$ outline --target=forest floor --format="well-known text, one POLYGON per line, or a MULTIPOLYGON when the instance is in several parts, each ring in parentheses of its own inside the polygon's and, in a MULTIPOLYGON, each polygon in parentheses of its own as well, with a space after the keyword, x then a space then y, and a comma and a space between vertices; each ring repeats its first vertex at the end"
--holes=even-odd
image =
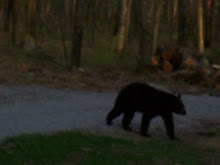
POLYGON ((44 53, 36 51, 27 52, 16 47, 11 46, 8 36, 4 33, 0 33, 1 42, 0 43, 0 84, 9 85, 27 85, 36 84, 54 88, 64 88, 80 90, 106 92, 117 92, 123 87, 129 83, 134 82, 140 82, 149 83, 160 84, 175 92, 193 94, 209 93, 212 92, 209 87, 199 84, 194 85, 190 85, 185 82, 180 80, 178 81, 174 80, 170 77, 170 73, 167 73, 163 71, 158 71, 154 73, 150 73, 148 72, 140 74, 136 73, 131 69, 132 67, 127 66, 123 69, 111 64, 103 67, 97 71, 92 68, 84 67, 78 70, 70 72, 67 72, 64 66, 58 63, 44 53))

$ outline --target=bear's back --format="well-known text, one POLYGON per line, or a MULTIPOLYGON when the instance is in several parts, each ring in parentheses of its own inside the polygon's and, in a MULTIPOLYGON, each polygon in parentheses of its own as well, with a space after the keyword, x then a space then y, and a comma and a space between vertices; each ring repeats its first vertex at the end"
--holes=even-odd
POLYGON ((138 111, 149 110, 155 111, 161 111, 161 109, 163 106, 168 104, 171 100, 175 99, 175 96, 172 95, 166 92, 158 90, 146 84, 140 83, 133 83, 129 85, 122 89, 118 96, 116 100, 116 106, 124 107, 129 109, 130 107, 138 109, 138 111))

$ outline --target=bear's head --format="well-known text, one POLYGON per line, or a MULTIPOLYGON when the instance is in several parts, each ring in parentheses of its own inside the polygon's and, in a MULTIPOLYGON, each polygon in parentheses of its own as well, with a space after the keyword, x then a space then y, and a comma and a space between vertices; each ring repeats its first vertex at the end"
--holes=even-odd
POLYGON ((177 114, 183 115, 187 114, 186 113, 183 102, 181 100, 181 96, 179 93, 178 96, 175 96, 175 100, 173 104, 172 105, 172 111, 177 114))

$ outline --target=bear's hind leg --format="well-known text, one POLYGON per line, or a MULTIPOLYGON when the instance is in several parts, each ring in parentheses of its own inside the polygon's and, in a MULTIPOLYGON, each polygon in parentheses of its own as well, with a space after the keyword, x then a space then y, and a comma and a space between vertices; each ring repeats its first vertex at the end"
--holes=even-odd
POLYGON ((122 120, 123 129, 127 131, 132 131, 132 130, 129 126, 130 123, 134 115, 134 112, 128 112, 124 114, 123 121, 122 120))
POLYGON ((152 118, 150 115, 145 114, 144 113, 142 117, 141 128, 141 135, 147 137, 151 137, 149 136, 151 135, 147 134, 149 125, 152 118))
POLYGON ((106 121, 108 125, 111 125, 112 124, 112 120, 120 115, 121 115, 122 112, 121 111, 116 109, 117 108, 113 108, 109 113, 107 116, 106 121))

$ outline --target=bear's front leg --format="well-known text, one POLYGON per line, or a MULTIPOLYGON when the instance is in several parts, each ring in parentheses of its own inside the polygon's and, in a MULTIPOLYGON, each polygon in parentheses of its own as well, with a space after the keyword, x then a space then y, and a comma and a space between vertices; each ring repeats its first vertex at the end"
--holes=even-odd
POLYGON ((171 113, 169 113, 162 116, 162 118, 163 118, 166 129, 168 135, 171 140, 175 140, 174 129, 173 118, 171 113))
POLYGON ((133 130, 129 127, 129 125, 134 115, 134 112, 126 112, 128 113, 124 113, 123 122, 122 120, 123 129, 130 132, 131 131, 133 130))

